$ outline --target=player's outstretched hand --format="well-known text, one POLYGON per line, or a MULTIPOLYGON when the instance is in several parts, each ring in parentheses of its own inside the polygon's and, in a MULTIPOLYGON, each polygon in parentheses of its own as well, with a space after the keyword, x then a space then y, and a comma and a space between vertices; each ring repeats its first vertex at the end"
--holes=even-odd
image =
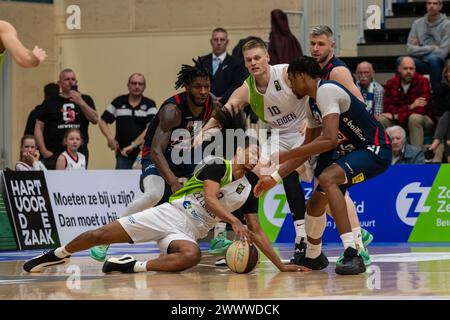
POLYGON ((231 224, 237 238, 242 241, 246 241, 250 243, 250 244, 253 243, 251 233, 246 226, 245 226, 238 220, 231 224))
POLYGON ((258 198, 264 192, 269 190, 278 184, 277 183, 271 176, 264 176, 260 178, 254 189, 254 196, 258 198))
POLYGON ((281 272, 308 272, 312 270, 304 266, 301 266, 293 264, 289 264, 287 265, 283 265, 280 269, 281 272))
POLYGON ((36 56, 39 61, 39 63, 41 63, 46 60, 47 56, 48 58, 46 51, 41 48, 37 46, 36 45, 32 51, 32 53, 36 56))

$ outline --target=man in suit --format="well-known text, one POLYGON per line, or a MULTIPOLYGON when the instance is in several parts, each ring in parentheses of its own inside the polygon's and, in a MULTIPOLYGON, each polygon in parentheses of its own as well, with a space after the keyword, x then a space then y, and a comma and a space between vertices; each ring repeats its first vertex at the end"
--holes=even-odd
POLYGON ((200 57, 200 61, 203 66, 210 71, 213 76, 211 91, 218 99, 220 103, 225 104, 233 91, 241 85, 248 74, 243 63, 238 59, 228 54, 226 50, 229 42, 227 31, 222 28, 217 28, 213 30, 210 41, 213 53, 200 57))

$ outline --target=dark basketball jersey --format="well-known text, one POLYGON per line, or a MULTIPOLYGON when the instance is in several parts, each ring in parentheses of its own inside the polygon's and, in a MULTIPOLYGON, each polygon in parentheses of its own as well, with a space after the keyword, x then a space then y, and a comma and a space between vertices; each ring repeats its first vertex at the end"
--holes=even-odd
MULTIPOLYGON (((163 108, 168 104, 173 104, 177 106, 181 112, 181 123, 171 131, 173 132, 178 129, 185 129, 189 131, 191 136, 196 132, 196 126, 200 125, 201 126, 209 120, 212 114, 213 109, 212 102, 213 101, 212 96, 208 96, 203 110, 199 116, 194 116, 189 109, 189 102, 187 98, 188 92, 184 92, 173 96, 165 101, 147 129, 142 155, 142 161, 146 161, 150 160, 150 153, 155 132, 159 124, 159 114, 162 108, 163 108)), ((165 152, 166 158, 169 156, 173 148, 180 147, 183 143, 183 137, 175 134, 171 138, 165 152)), ((189 147, 191 140, 187 141, 184 141, 189 147)))
POLYGON ((349 69, 347 65, 341 60, 338 58, 334 56, 326 63, 326 64, 322 70, 320 77, 325 80, 330 80, 330 74, 332 70, 336 67, 344 67, 348 69, 349 69))
MULTIPOLYGON (((329 80, 321 80, 319 84, 318 93, 323 92, 320 88, 325 85, 331 84, 343 89, 350 99, 350 104, 347 110, 341 110, 340 115, 338 139, 339 139, 337 151, 342 154, 358 149, 370 147, 377 148, 389 145, 390 141, 382 125, 372 116, 367 112, 365 104, 353 95, 343 86, 335 81, 329 80)), ((322 125, 322 113, 325 106, 319 107, 314 99, 309 98, 309 106, 316 125, 317 126, 322 125)))

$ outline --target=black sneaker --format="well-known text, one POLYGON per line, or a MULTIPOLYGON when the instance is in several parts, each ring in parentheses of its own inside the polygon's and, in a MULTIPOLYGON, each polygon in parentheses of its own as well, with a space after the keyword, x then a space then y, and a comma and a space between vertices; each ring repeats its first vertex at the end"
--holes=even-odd
POLYGON ((134 259, 131 255, 124 255, 123 257, 117 258, 113 257, 104 262, 102 270, 105 273, 117 272, 126 273, 135 273, 134 270, 134 266, 138 260, 134 259))
POLYGON ((335 273, 342 275, 354 275, 366 272, 366 268, 362 257, 358 255, 358 251, 352 247, 348 247, 344 252, 344 257, 342 263, 336 264, 335 273))
POLYGON ((66 258, 61 258, 57 257, 54 253, 55 249, 48 251, 46 251, 41 255, 26 261, 22 268, 28 273, 41 272, 45 268, 51 266, 65 264, 69 262, 70 256, 64 257, 66 258))
POLYGON ((321 270, 325 268, 329 265, 329 262, 326 256, 322 251, 321 253, 317 258, 311 259, 313 258, 308 258, 305 256, 298 262, 300 263, 296 263, 297 265, 304 266, 312 270, 321 270))
POLYGON ((306 252, 306 243, 304 240, 304 238, 302 238, 300 242, 301 243, 295 243, 295 250, 293 255, 290 261, 291 264, 295 264, 300 265, 300 263, 305 256, 306 252))

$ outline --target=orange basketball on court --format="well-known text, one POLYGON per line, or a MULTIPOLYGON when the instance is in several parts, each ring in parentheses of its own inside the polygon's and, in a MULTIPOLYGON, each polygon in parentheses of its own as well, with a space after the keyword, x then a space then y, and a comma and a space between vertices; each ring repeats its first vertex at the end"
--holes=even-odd
POLYGON ((247 273, 253 270, 258 262, 259 256, 258 250, 255 245, 251 245, 245 241, 237 240, 232 243, 227 250, 226 255, 226 262, 228 266, 233 272, 240 273, 247 273))

